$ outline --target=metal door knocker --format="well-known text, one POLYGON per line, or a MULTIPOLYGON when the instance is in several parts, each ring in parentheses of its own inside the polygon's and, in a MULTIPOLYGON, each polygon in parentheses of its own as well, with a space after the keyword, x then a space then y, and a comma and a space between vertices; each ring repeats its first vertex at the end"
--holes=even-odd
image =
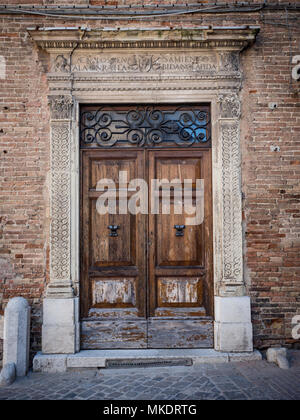
POLYGON ((174 225, 174 229, 176 229, 176 236, 179 237, 183 237, 184 235, 184 233, 185 225, 174 225))
POLYGON ((109 225, 108 228, 111 231, 109 235, 111 237, 117 237, 118 235, 117 230, 121 227, 117 225, 109 225))

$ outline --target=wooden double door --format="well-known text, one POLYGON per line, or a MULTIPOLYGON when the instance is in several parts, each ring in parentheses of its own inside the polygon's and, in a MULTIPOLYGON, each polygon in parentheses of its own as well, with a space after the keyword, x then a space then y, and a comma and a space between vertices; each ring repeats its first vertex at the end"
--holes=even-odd
POLYGON ((170 348, 213 348, 213 288, 211 162, 211 152, 210 148, 152 149, 134 148, 127 149, 95 149, 81 150, 81 349, 170 348), (176 180, 182 187, 185 179, 192 180, 192 202, 195 203, 195 191, 197 178, 203 180, 204 190, 203 202, 204 218, 199 225, 189 225, 186 220, 192 216, 183 208, 182 214, 174 214, 176 203, 175 188, 170 189, 170 214, 163 214, 162 191, 157 196, 159 212, 153 212, 151 186, 153 180, 176 180), (134 202, 140 187, 134 188, 130 182, 135 179, 145 180, 149 188, 143 199, 148 206, 148 211, 143 210, 138 214, 120 211, 120 199, 124 205, 124 188, 128 199, 134 202), (116 204, 113 213, 101 214, 97 205, 102 194, 115 199, 116 204), (99 180, 110 180, 109 189, 99 188, 99 180), (121 182, 119 173, 126 173, 127 180, 121 182))

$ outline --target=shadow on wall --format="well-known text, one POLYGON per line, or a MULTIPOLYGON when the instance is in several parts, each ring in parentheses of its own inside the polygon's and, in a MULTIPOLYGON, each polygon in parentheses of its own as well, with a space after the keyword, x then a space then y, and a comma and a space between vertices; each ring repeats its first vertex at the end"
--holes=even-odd
POLYGON ((4 316, 0 315, 0 367, 2 366, 3 350, 3 346, 4 324, 4 316))

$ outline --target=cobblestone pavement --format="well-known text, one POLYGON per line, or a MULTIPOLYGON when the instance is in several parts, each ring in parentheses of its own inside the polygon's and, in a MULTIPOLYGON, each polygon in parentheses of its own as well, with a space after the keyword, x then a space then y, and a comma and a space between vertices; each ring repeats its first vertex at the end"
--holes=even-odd
POLYGON ((220 364, 212 365, 208 364, 188 367, 143 368, 125 369, 109 369, 76 371, 61 374, 29 373, 27 377, 18 379, 15 383, 8 387, 0 387, 0 400, 36 400, 40 399, 55 400, 149 400, 246 400, 266 399, 271 400, 283 399, 288 400, 300 400, 300 351, 290 352, 291 364, 291 370, 280 370, 275 364, 270 364, 265 361, 220 364))

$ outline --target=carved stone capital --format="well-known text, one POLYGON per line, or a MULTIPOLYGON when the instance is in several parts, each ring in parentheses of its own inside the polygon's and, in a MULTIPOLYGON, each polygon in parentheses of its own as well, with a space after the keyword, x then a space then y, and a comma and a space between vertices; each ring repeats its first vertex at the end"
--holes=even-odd
POLYGON ((68 95, 50 95, 48 98, 48 102, 50 107, 51 117, 52 120, 62 120, 71 119, 73 103, 73 99, 72 96, 68 95))
POLYGON ((220 117, 226 119, 239 119, 241 115, 241 103, 239 98, 237 94, 235 93, 230 93, 228 94, 222 94, 218 96, 218 101, 220 104, 220 117))

